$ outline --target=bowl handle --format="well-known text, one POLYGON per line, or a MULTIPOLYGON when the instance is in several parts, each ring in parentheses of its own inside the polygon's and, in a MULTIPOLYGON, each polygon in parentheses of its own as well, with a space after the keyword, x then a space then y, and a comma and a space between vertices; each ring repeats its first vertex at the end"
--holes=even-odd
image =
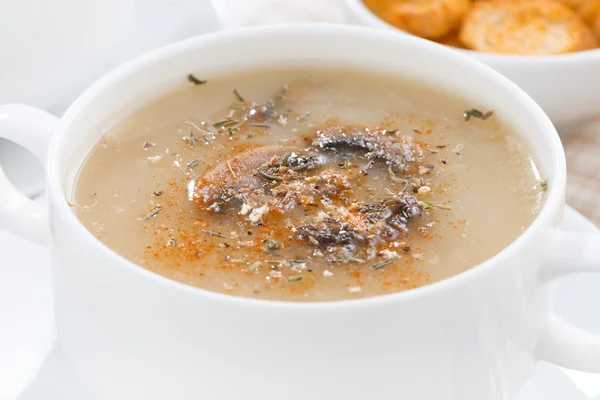
MULTIPOLYGON (((58 118, 40 109, 20 104, 8 104, 0 106, 0 137, 7 139, 25 148, 31 152, 45 165, 47 151, 49 147, 50 140, 59 122, 58 118)), ((19 191, 7 178, 0 166, 0 227, 25 238, 41 244, 47 244, 49 237, 48 213, 46 206, 29 198, 19 191)))
MULTIPOLYGON (((538 358, 572 369, 600 374, 600 336, 584 330, 549 312, 543 318, 535 353, 538 358)), ((541 279, 545 281, 575 273, 589 272, 600 273, 600 233, 586 233, 571 231, 559 231, 550 261, 542 269, 541 279)), ((552 297, 549 302, 552 304, 552 297)))

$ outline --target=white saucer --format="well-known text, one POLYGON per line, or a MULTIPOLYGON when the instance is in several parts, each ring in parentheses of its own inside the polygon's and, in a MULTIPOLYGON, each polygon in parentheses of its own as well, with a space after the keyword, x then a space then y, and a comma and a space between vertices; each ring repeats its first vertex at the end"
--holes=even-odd
MULTIPOLYGON (((63 355, 59 342, 55 340, 51 292, 51 281, 48 250, 5 232, 0 231, 0 307, 0 400, 97 400, 80 384, 63 355)), ((567 370, 541 362, 534 375, 515 400, 588 400, 600 395, 600 375, 588 374, 567 370)), ((594 310, 600 302, 600 277, 591 275, 575 275, 553 283, 559 296, 555 308, 560 316, 577 325, 600 334, 600 317, 594 310)), ((567 206, 563 224, 567 230, 599 232, 595 226, 571 208, 567 206)))

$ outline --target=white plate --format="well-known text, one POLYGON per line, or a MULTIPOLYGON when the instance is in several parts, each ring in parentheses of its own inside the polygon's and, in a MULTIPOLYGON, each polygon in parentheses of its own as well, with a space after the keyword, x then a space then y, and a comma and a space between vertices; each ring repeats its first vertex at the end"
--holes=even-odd
MULTIPOLYGON (((60 343, 55 341, 51 293, 51 281, 48 251, 44 248, 4 232, 0 232, 0 252, 1 256, 0 281, 0 400, 96 400, 79 382, 65 359, 60 347, 60 343)), ((600 394, 600 376, 571 371, 541 362, 534 375, 515 400, 588 400, 600 394)), ((600 317, 594 310, 600 302, 600 279, 596 276, 575 276, 552 283, 552 289, 559 292, 558 301, 555 306, 559 315, 581 327, 600 333, 600 317)), ((569 230, 598 232, 595 226, 571 208, 566 208, 563 226, 569 230)))

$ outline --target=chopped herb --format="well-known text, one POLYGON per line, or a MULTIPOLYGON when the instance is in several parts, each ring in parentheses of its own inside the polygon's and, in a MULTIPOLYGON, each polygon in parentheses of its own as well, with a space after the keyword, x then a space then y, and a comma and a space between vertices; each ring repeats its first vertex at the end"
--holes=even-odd
POLYGON ((190 147, 194 147, 196 140, 194 136, 193 132, 189 132, 191 133, 187 136, 184 136, 183 139, 188 141, 190 147))
POLYGON ((373 270, 377 270, 386 266, 393 263, 399 259, 399 257, 393 257, 375 264, 371 266, 372 271, 373 270))
POLYGON ((409 184, 407 183, 409 182, 405 180, 397 177, 395 173, 393 171, 391 166, 389 166, 388 169, 388 173, 391 180, 397 183, 409 184))
POLYGON ((158 196, 157 197, 162 195, 163 194, 165 193, 162 191, 157 191, 153 193, 154 196, 158 196))
POLYGON ((289 276, 287 280, 289 281, 287 282, 297 282, 302 280, 303 278, 301 276, 291 275, 293 276, 289 276))
POLYGON ((174 237, 170 237, 167 243, 167 245, 169 245, 173 246, 178 247, 178 243, 174 237))
POLYGON ((256 134, 251 132, 250 134, 249 132, 246 136, 246 139, 249 139, 255 136, 256 136, 256 134))
POLYGON ((317 246, 319 245, 319 241, 312 236, 308 236, 309 242, 314 245, 317 246))
POLYGON ((155 146, 155 144, 153 143, 145 142, 143 146, 144 150, 148 150, 147 149, 155 146))
POLYGON ((246 125, 249 127, 267 128, 271 127, 270 126, 270 125, 266 123, 250 123, 246 125))
POLYGON ((431 210, 435 208, 435 204, 431 202, 418 201, 417 203, 422 209, 427 210, 431 210))
POLYGON ((240 94, 237 90, 238 89, 234 89, 233 92, 238 101, 243 102, 245 102, 245 100, 240 94))
POLYGON ((192 161, 187 164, 187 168, 192 169, 196 167, 200 162, 199 160, 194 160, 192 161))
POLYGON ((148 220, 154 217, 160 212, 164 209, 162 207, 158 207, 143 217, 143 220, 148 220))
POLYGON ((436 145, 437 148, 442 149, 448 147, 445 145, 436 145))
POLYGON ((419 130, 415 128, 412 128, 413 132, 418 133, 416 134, 420 134, 423 133, 419 130))
POLYGON ((339 260, 347 262, 351 262, 361 264, 365 263, 365 260, 355 257, 352 256, 348 254, 339 254, 337 257, 339 260))
POLYGON ((221 120, 214 123, 213 126, 217 129, 228 127, 239 124, 241 122, 236 120, 230 119, 224 119, 226 120, 221 120))
POLYGON ((465 121, 469 121, 471 117, 480 118, 480 119, 484 117, 483 116, 484 114, 480 111, 476 109, 468 109, 470 110, 466 110, 463 115, 465 121))
POLYGON ((267 247, 266 247, 262 249, 264 250, 263 251, 268 254, 279 257, 284 257, 283 255, 272 250, 267 247))
POLYGON ((458 144, 454 149, 455 150, 453 150, 455 154, 460 155, 461 155, 461 153, 464 147, 462 144, 458 144))
POLYGON ((286 153, 283 158, 281 164, 281 165, 286 166, 290 165, 289 164, 289 161, 291 157, 292 153, 286 153))
POLYGON ((417 204, 423 209, 428 211, 437 208, 444 210, 453 210, 452 206, 436 204, 432 202, 428 201, 426 202, 422 201, 418 201, 417 204))
POLYGON ((429 148, 428 151, 433 154, 438 154, 439 152, 438 150, 429 148))
POLYGON ((476 109, 471 109, 465 111, 463 116, 465 121, 470 121, 471 117, 478 118, 484 120, 488 119, 490 117, 494 114, 494 110, 490 110, 485 113, 482 112, 476 109))
POLYGON ((189 74, 187 78, 188 78, 189 81, 195 85, 201 85, 207 83, 207 82, 208 81, 199 79, 192 74, 189 74))
POLYGON ((545 179, 540 182, 540 185, 543 191, 546 192, 548 189, 548 181, 549 180, 545 179))
POLYGON ((494 110, 490 110, 488 111, 483 115, 482 119, 485 120, 492 116, 494 114, 494 110))
POLYGON ((259 168, 257 171, 260 176, 265 179, 269 181, 273 181, 282 182, 284 179, 281 177, 271 175, 267 174, 261 170, 259 168))
POLYGON ((221 238, 225 238, 225 236, 220 233, 207 230, 200 230, 204 233, 208 234, 208 235, 217 237, 221 238))

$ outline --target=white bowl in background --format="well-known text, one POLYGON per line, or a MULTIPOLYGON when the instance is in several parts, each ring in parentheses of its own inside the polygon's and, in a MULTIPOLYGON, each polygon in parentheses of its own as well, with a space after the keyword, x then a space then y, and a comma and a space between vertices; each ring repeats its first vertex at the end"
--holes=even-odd
MULTIPOLYGON (((559 129, 584 121, 600 115, 600 49, 596 49, 562 55, 544 56, 527 56, 494 54, 462 49, 455 49, 472 57, 492 67, 512 80, 528 93, 544 110, 559 129)), ((385 22, 369 10, 364 4, 362 0, 344 0, 344 6, 349 22, 373 27, 393 30, 405 35, 409 34, 385 22)))

